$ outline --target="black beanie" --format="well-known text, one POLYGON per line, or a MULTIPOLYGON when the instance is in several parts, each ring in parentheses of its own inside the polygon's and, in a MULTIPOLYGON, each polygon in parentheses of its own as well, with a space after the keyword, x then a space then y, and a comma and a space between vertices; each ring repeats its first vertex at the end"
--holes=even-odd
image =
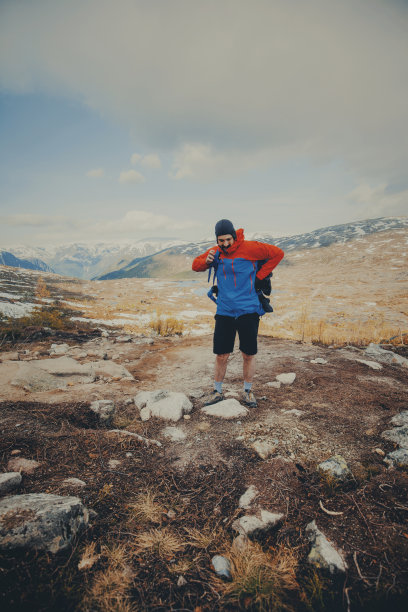
POLYGON ((235 241, 236 239, 236 232, 232 223, 232 222, 226 219, 221 219, 216 223, 215 228, 215 233, 216 237, 223 235, 226 235, 231 234, 235 241))

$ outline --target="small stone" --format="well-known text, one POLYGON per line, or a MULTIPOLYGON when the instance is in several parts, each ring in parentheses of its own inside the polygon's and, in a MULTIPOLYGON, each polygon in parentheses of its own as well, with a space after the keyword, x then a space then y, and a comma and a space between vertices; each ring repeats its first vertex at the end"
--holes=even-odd
POLYGON ((288 385, 293 384, 296 378, 296 373, 284 373, 276 376, 276 380, 284 384, 288 385))
POLYGON ((128 458, 129 458, 133 457, 133 453, 131 452, 127 452, 125 456, 128 458))
POLYGON ((281 386, 281 382, 279 381, 273 381, 271 382, 267 382, 266 385, 270 387, 277 388, 279 389, 281 386))
POLYGON ((310 542, 312 543, 312 547, 308 557, 308 562, 322 569, 327 569, 332 575, 339 572, 344 573, 348 567, 340 554, 335 548, 327 539, 323 533, 317 528, 315 521, 313 521, 306 526, 306 533, 310 542))
POLYGON ((217 575, 222 578, 229 580, 231 579, 231 564, 229 560, 225 557, 220 555, 215 555, 211 561, 214 569, 217 575))
POLYGON ((240 498, 239 500, 239 504, 238 504, 240 508, 247 509, 249 508, 252 502, 258 494, 258 491, 254 485, 251 485, 240 498))
POLYGON ((303 415, 303 411, 296 409, 290 409, 288 410, 282 410, 282 413, 285 414, 291 414, 298 417, 303 415))
POLYGON ((0 474, 0 495, 4 495, 15 489, 19 487, 22 481, 22 477, 20 472, 10 472, 6 473, 0 474))
POLYGON ((385 456, 385 452, 380 448, 376 448, 374 451, 374 452, 383 457, 385 456))
POLYGON ((246 515, 236 520, 232 524, 232 528, 242 534, 248 536, 253 535, 270 530, 281 522, 284 516, 282 513, 274 513, 264 510, 260 510, 260 516, 252 515, 246 515))
POLYGON ((187 583, 186 579, 181 575, 180 575, 177 582, 177 586, 180 588, 186 585, 187 583))
POLYGON ((183 417, 184 420, 189 420, 191 419, 191 415, 187 414, 184 414, 183 417))
POLYGON ((327 360, 326 360, 322 358, 318 358, 311 360, 310 363, 317 364, 321 364, 323 365, 328 363, 327 360))
POLYGON ((13 449, 15 450, 12 450, 10 454, 12 455, 10 456, 15 456, 20 455, 22 451, 18 449, 13 449))
POLYGON ((384 462, 391 467, 395 466, 396 467, 408 467, 408 449, 401 448, 389 453, 384 459, 384 462))
POLYGON ((351 476, 351 472, 344 458, 340 455, 334 455, 334 456, 323 462, 318 465, 318 470, 331 476, 338 481, 343 481, 351 476))
POLYGON ((40 468, 40 463, 34 460, 30 460, 18 457, 10 459, 7 465, 7 469, 11 472, 20 472, 25 474, 32 475, 39 466, 40 468))
POLYGON ((115 468, 120 466, 121 465, 121 461, 116 459, 111 459, 108 461, 108 465, 110 469, 115 469, 115 468))
POLYGON ((71 478, 67 478, 62 481, 62 485, 68 487, 75 487, 82 488, 86 486, 86 483, 78 478, 70 477, 71 478))
POLYGON ((131 398, 127 398, 125 401, 125 405, 129 405, 133 403, 133 400, 131 398))
POLYGON ((252 449, 256 452, 261 459, 265 460, 276 450, 275 446, 271 443, 267 441, 257 441, 252 444, 252 449))

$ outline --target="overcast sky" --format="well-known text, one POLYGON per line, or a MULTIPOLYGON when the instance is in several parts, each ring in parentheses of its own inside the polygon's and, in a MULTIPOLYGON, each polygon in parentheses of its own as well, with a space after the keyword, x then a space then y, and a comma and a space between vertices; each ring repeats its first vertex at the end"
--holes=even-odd
POLYGON ((198 239, 212 234, 215 222, 224 216, 249 232, 266 231, 276 235, 291 234, 358 219, 408 215, 408 1, 400 0, 156 0, 0 0, 0 248, 15 244, 46 245, 60 242, 136 240, 154 236, 198 239))

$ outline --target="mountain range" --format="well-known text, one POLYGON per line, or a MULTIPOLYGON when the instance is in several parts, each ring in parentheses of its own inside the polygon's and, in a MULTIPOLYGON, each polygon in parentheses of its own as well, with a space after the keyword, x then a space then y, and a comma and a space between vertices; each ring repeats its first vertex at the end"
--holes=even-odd
MULTIPOLYGON (((169 278, 188 278, 191 271, 191 259, 215 244, 215 240, 208 240, 192 243, 174 239, 151 238, 147 240, 124 244, 110 243, 87 244, 83 243, 66 244, 52 247, 34 247, 18 246, 0 250, 0 264, 8 266, 55 272, 61 275, 86 279, 109 279, 138 277, 142 278, 163 276, 169 278)), ((334 243, 343 243, 373 233, 408 227, 408 217, 383 217, 327 227, 303 234, 283 237, 276 237, 263 233, 245 235, 247 239, 258 240, 279 246, 286 252, 305 249, 326 247, 334 243)))

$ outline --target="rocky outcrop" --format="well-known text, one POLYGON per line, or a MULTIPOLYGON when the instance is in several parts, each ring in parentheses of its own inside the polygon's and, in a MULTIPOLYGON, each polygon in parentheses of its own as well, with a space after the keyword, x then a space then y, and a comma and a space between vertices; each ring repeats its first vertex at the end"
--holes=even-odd
POLYGON ((64 497, 48 494, 24 494, 5 498, 0 501, 0 550, 6 550, 27 549, 40 550, 57 553, 68 548, 77 534, 88 525, 89 517, 88 512, 78 497, 64 497))

